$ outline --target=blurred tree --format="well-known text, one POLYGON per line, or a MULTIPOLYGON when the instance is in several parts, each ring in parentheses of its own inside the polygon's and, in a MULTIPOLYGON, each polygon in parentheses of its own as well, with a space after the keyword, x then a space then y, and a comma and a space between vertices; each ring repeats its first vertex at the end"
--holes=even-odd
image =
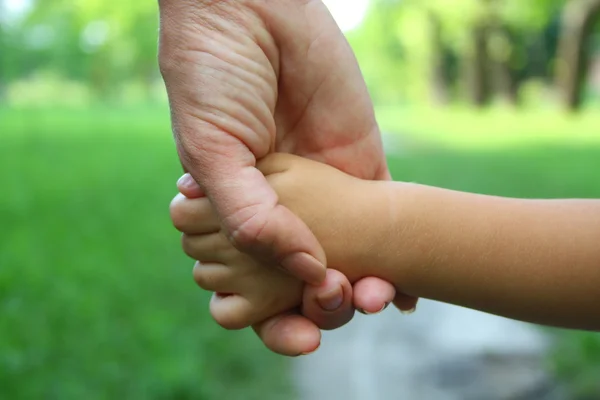
MULTIPOLYGON (((395 43, 401 49, 399 57, 388 58, 387 62, 396 65, 396 71, 401 71, 410 82, 410 89, 430 94, 429 98, 438 104, 447 103, 459 87, 458 93, 470 103, 482 107, 497 98, 513 104, 517 104, 521 83, 537 75, 546 79, 551 77, 551 66, 555 53, 556 20, 566 0, 468 0, 374 0, 373 7, 362 34, 375 32, 375 24, 382 32, 371 38, 371 44, 378 40, 395 43), (456 75, 456 63, 462 73, 456 75)), ((400 83, 397 88, 407 88, 405 84, 400 83)))
MULTIPOLYGON (((4 98, 7 82, 7 73, 8 63, 6 59, 8 52, 8 42, 7 38, 8 34, 4 25, 0 19, 0 100, 1 102, 4 98)), ((5 11, 3 9, 3 4, 4 3, 0 2, 0 15, 4 15, 5 11)))
POLYGON ((7 18, 7 11, 4 2, 0 1, 0 101, 3 100, 8 82, 14 77, 18 62, 16 58, 18 53, 17 52, 14 43, 15 30, 10 27, 7 18))
MULTIPOLYGON (((523 72, 527 76, 529 71, 522 71, 528 69, 532 61, 539 54, 531 54, 525 47, 530 37, 535 42, 539 42, 547 27, 556 16, 565 0, 533 0, 524 2, 519 0, 479 0, 478 4, 471 2, 471 18, 465 20, 467 24, 462 29, 470 29, 471 47, 466 49, 467 53, 471 52, 471 62, 475 63, 467 72, 473 74, 471 80, 473 81, 470 96, 472 102, 477 105, 487 104, 493 96, 512 104, 518 104, 519 87, 522 82, 523 72)), ((548 64, 551 58, 546 58, 543 64, 548 64)), ((546 46, 539 46, 539 50, 545 50, 546 46)))
MULTIPOLYGON (((517 105, 522 83, 543 80, 541 87, 553 85, 560 90, 562 101, 568 109, 576 109, 582 101, 586 67, 590 57, 589 39, 600 0, 371 0, 371 7, 362 27, 348 34, 350 41, 361 60, 361 66, 375 101, 389 103, 428 101, 441 106, 461 99, 479 108, 497 99, 517 105)), ((32 0, 31 7, 26 17, 7 24, 0 16, 0 97, 10 81, 37 76, 84 83, 97 99, 114 99, 133 87, 137 96, 152 97, 159 77, 156 61, 158 20, 156 4, 145 0, 132 0, 119 4, 98 0, 32 0)))
POLYGON ((489 15, 482 11, 480 15, 470 28, 470 45, 466 48, 464 62, 467 85, 468 100, 477 107, 482 107, 488 104, 491 99, 490 69, 491 63, 488 42, 490 32, 489 21, 489 15))
POLYGON ((411 90, 412 82, 409 77, 410 73, 406 68, 412 65, 406 61, 407 56, 411 55, 404 44, 399 38, 398 22, 403 11, 398 0, 373 0, 362 26, 358 29, 348 33, 348 38, 355 52, 361 59, 361 69, 367 81, 370 91, 375 102, 392 103, 402 102, 411 90))
POLYGON ((600 0, 572 0, 567 3, 563 13, 557 68, 557 85, 560 91, 563 105, 568 111, 574 111, 580 108, 583 100, 583 91, 590 60, 590 39, 595 24, 600 14, 600 0))
POLYGON ((493 21, 490 30, 490 35, 488 45, 490 54, 492 86, 495 93, 503 102, 514 105, 517 105, 519 101, 517 71, 515 67, 516 43, 515 36, 508 26, 499 21, 497 22, 493 21))
POLYGON ((452 99, 452 90, 453 78, 450 64, 451 64, 452 55, 451 51, 446 44, 444 40, 443 27, 439 15, 429 9, 428 13, 431 45, 431 58, 430 83, 431 97, 435 104, 446 105, 450 103, 452 99))
POLYGON ((103 99, 110 98, 126 81, 137 80, 143 83, 147 91, 158 77, 156 58, 158 20, 156 4, 142 0, 133 0, 117 4, 98 0, 37 0, 24 23, 23 29, 31 33, 29 43, 25 42, 24 51, 32 55, 34 68, 49 70, 59 73, 65 78, 86 81, 97 96, 103 99))
POLYGON ((486 46, 489 58, 489 69, 490 85, 493 91, 503 102, 515 105, 518 103, 518 84, 515 66, 515 56, 517 52, 518 43, 514 29, 507 23, 498 9, 502 4, 502 0, 488 1, 491 11, 489 15, 488 24, 487 41, 486 46))

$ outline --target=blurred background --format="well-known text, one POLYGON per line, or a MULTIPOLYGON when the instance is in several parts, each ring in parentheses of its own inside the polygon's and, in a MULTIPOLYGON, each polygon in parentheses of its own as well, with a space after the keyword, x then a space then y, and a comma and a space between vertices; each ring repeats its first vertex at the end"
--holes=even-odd
MULTIPOLYGON (((369 318, 360 317, 339 331, 326 333, 320 352, 296 361, 269 354, 251 332, 226 332, 215 326, 207 312, 208 295, 196 289, 191 278, 192 263, 180 251, 178 233, 171 227, 167 209, 181 171, 171 136, 167 100, 156 64, 157 2, 134 0, 117 3, 98 0, 0 0, 0 383, 0 399, 392 399, 600 399, 600 335, 547 329, 425 301, 415 315, 402 318, 394 309, 369 318)), ((599 0, 332 0, 326 2, 355 50, 374 101, 394 178, 461 190, 518 197, 600 197, 600 49, 599 0)))

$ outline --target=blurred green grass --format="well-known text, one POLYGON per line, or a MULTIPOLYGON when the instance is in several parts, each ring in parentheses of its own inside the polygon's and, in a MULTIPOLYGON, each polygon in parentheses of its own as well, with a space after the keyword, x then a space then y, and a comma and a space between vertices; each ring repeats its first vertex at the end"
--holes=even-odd
POLYGON ((495 107, 479 110, 457 105, 442 109, 431 109, 415 107, 407 108, 400 108, 392 106, 378 107, 377 114, 382 130, 390 132, 401 132, 427 144, 449 149, 481 151, 488 150, 496 151, 518 147, 537 147, 541 145, 568 146, 600 145, 600 136, 597 131, 600 124, 600 115, 593 109, 587 109, 576 115, 567 114, 558 109, 550 108, 525 108, 517 109, 506 107, 495 107))
POLYGON ((0 117, 0 315, 0 399, 278 399, 292 397, 285 360, 269 353, 251 332, 225 332, 211 320, 207 310, 209 296, 196 288, 191 277, 192 262, 180 250, 179 235, 171 225, 167 206, 176 192, 175 183, 181 172, 176 155, 165 110, 103 110, 65 111, 49 109, 22 111, 2 109, 0 117))
MULTIPOLYGON (((102 399, 115 398, 148 399, 276 399, 292 397, 286 360, 268 353, 250 332, 227 332, 214 325, 207 312, 207 295, 196 289, 190 275, 192 262, 181 254, 178 234, 170 225, 167 208, 181 170, 173 147, 166 109, 101 109, 69 111, 49 108, 34 110, 0 110, 0 222, 0 333, 0 397, 14 399, 102 399)), ((590 133, 591 121, 564 123, 562 133, 545 120, 560 117, 527 114, 507 117, 504 113, 475 115, 435 112, 407 112, 388 109, 377 112, 384 130, 399 138, 401 153, 388 157, 394 178, 468 191, 519 197, 600 197, 597 173, 600 169, 600 141, 590 133)), ((558 343, 548 365, 576 394, 600 394, 596 377, 600 375, 600 353, 587 350, 600 348, 600 340, 597 334, 551 330, 558 343)))

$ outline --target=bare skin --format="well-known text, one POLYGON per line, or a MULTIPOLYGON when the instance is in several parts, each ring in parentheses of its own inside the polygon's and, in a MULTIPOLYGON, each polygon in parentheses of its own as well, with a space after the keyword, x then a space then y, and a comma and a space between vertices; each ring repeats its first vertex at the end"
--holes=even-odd
MULTIPOLYGON (((528 322, 566 328, 600 331, 600 205, 600 200, 527 200, 478 195, 407 183, 367 181, 355 178, 326 165, 292 156, 276 153, 257 165, 279 196, 279 203, 289 208, 309 226, 325 249, 330 268, 339 270, 353 282, 365 276, 375 276, 393 283, 397 289, 412 296, 432 299, 528 322)), ((222 234, 216 217, 208 201, 177 196, 174 201, 175 215, 194 212, 196 217, 174 222, 184 233, 183 245, 187 254, 200 261, 193 272, 197 283, 208 290, 235 294, 227 297, 215 296, 211 303, 212 316, 223 326, 230 329, 241 328, 298 305, 302 300, 302 283, 280 272, 263 268, 233 248, 222 234)))
POLYGON ((232 244, 261 263, 284 269, 304 281, 314 284, 305 287, 302 316, 297 311, 278 315, 254 327, 268 348, 279 353, 291 355, 313 351, 320 342, 320 328, 332 329, 347 323, 355 313, 352 305, 368 312, 376 311, 393 299, 401 307, 411 307, 417 300, 395 293, 392 285, 377 278, 367 278, 356 283, 353 290, 347 291, 348 281, 343 275, 325 275, 326 254, 308 227, 284 206, 278 205, 276 195, 263 176, 255 168, 256 161, 275 151, 291 153, 330 164, 354 176, 374 180, 390 179, 370 98, 353 53, 321 0, 159 0, 161 22, 159 61, 170 101, 173 129, 182 165, 190 174, 179 185, 188 197, 208 196, 214 206, 224 232, 232 244))

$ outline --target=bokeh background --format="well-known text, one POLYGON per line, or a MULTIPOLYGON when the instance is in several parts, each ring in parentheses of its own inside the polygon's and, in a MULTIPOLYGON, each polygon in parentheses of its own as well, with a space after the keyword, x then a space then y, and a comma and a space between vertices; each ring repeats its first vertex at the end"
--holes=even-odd
MULTIPOLYGON (((209 295, 196 289, 190 276, 192 262, 180 252, 179 236, 170 224, 167 208, 181 172, 171 135, 167 99, 156 64, 157 5, 154 1, 55 0, 0 0, 0 399, 250 399, 337 398, 333 395, 306 395, 311 379, 301 378, 295 363, 268 353, 250 331, 225 332, 210 320, 206 307, 209 295)), ((461 190, 520 197, 600 197, 600 24, 600 0, 331 0, 327 3, 355 50, 373 98, 395 178, 461 190)), ((526 326, 549 343, 531 367, 543 376, 543 384, 513 391, 510 399, 600 399, 600 337, 596 334, 526 326)), ((379 341, 375 334, 340 350, 347 353, 379 341)), ((424 311, 419 315, 422 332, 438 329, 424 311)), ((335 353, 327 353, 331 371, 345 367, 335 353)), ((336 384, 324 371, 314 385, 336 384)), ((386 330, 387 342, 411 339, 386 330)), ((398 319, 400 315, 390 309, 379 318, 398 319)), ((471 333, 478 332, 476 321, 462 327, 471 333)), ((495 332, 509 341, 515 330, 495 332)), ((451 367, 444 379, 461 379, 451 367)), ((454 398, 496 398, 474 394, 454 398)), ((374 398, 355 390, 355 398, 374 398)), ((398 398, 392 393, 382 393, 380 398, 398 398)), ((436 399, 415 394, 404 398, 436 399)), ((354 322, 339 331, 352 332, 354 322)), ((510 356, 521 364, 518 352, 510 356)), ((333 339, 322 344, 334 348, 333 339)))

